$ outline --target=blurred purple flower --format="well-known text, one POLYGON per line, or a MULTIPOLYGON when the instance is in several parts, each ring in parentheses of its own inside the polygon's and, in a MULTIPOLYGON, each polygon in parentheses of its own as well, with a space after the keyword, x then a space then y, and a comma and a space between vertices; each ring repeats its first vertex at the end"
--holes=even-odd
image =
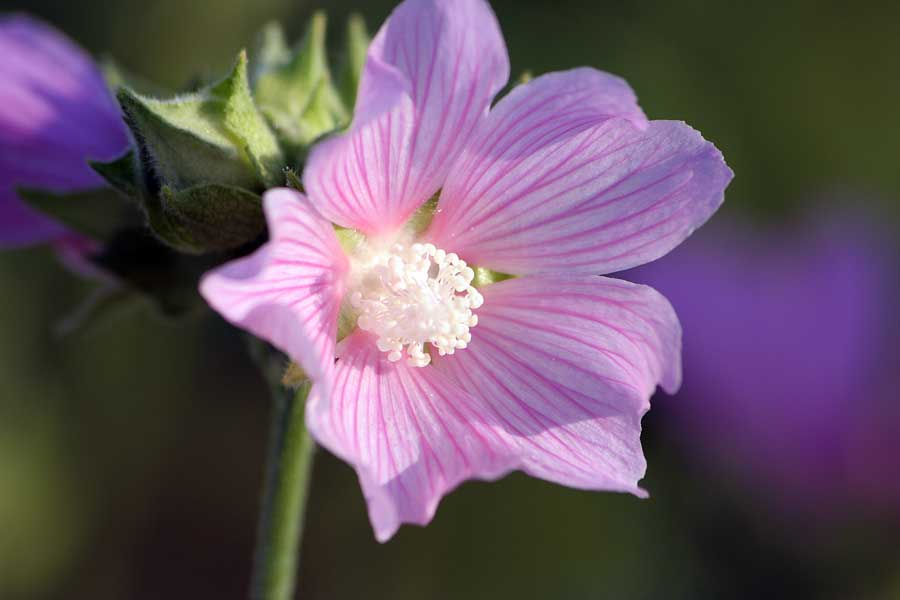
POLYGON ((702 461, 742 480, 750 488, 768 490, 764 496, 779 498, 779 507, 811 514, 843 512, 860 503, 883 506, 900 500, 900 487, 896 475, 896 458, 900 452, 900 414, 896 401, 898 386, 898 337, 892 316, 898 301, 895 285, 898 269, 886 235, 858 214, 834 211, 796 227, 761 232, 720 221, 661 261, 626 273, 628 279, 654 286, 670 298, 683 323, 685 383, 677 398, 666 403, 677 426, 678 439, 702 461))
POLYGON ((496 18, 484 0, 407 0, 394 11, 369 48, 352 127, 314 147, 302 176, 310 199, 289 190, 269 191, 263 200, 272 237, 257 253, 207 274, 200 287, 205 299, 230 321, 275 344, 299 362, 315 383, 307 405, 307 425, 318 441, 357 469, 378 540, 387 540, 402 523, 428 523, 443 495, 468 478, 494 479, 515 468, 570 487, 646 494, 638 486, 646 467, 640 444, 640 422, 656 385, 673 392, 680 382, 679 325, 667 301, 652 289, 598 276, 656 259, 675 247, 719 207, 732 174, 718 150, 683 122, 646 120, 629 86, 620 78, 589 68, 546 74, 516 88, 491 107, 510 75, 507 52, 496 18), (473 289, 474 271, 466 263, 521 276, 473 289), (434 218, 423 233, 409 218, 440 190, 434 218), (358 231, 359 241, 340 246, 332 223, 358 231), (354 330, 336 346, 338 316, 342 311, 354 330))
POLYGON ((122 154, 128 146, 126 130, 118 109, 97 66, 86 53, 52 27, 26 16, 15 15, 0 18, 0 163, 0 247, 13 247, 44 243, 52 244, 72 259, 92 246, 53 220, 32 210, 21 201, 14 190, 20 185, 62 192, 83 190, 103 186, 105 182, 88 166, 87 159, 110 160, 122 154))

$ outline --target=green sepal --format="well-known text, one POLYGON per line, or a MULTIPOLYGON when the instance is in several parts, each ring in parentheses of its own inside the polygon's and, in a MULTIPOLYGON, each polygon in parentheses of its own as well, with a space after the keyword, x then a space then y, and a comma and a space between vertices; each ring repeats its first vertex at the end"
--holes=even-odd
POLYGON ((308 376, 302 368, 302 367, 295 362, 290 361, 285 369, 280 381, 283 386, 292 389, 297 389, 309 380, 308 376))
POLYGON ((344 59, 338 80, 340 94, 345 106, 351 109, 355 106, 356 97, 362 72, 371 40, 367 30, 365 22, 362 16, 354 13, 348 18, 345 42, 345 54, 344 59))
POLYGON ((201 184, 213 183, 255 189, 279 182, 284 160, 277 140, 253 102, 248 81, 246 53, 242 51, 231 74, 219 83, 193 94, 162 100, 145 97, 127 88, 120 88, 117 96, 140 148, 145 167, 156 173, 162 184, 175 189, 182 189, 201 184))
POLYGON ((417 237, 426 231, 430 225, 434 217, 435 212, 437 209, 440 192, 439 191, 419 207, 413 214, 407 222, 405 226, 408 231, 417 237))
POLYGON ((224 126, 234 139, 243 154, 251 163, 264 184, 269 187, 281 182, 281 174, 285 161, 277 139, 255 104, 248 79, 246 51, 241 51, 234 70, 230 76, 212 88, 212 96, 221 100, 224 104, 224 126))
POLYGON ((286 168, 284 172, 287 186, 303 194, 304 190, 300 176, 298 175, 296 171, 290 168, 286 168))
POLYGON ((162 188, 159 199, 147 199, 145 206, 150 227, 163 243, 179 251, 191 254, 199 254, 222 251, 236 248, 256 239, 264 230, 265 220, 259 196, 241 188, 218 184, 207 184, 179 190, 175 190, 166 186, 162 188))
POLYGON ((340 99, 337 91, 330 78, 321 79, 315 87, 311 97, 300 118, 299 124, 302 135, 301 140, 302 145, 301 152, 305 154, 306 150, 317 140, 332 131, 347 124, 349 120, 348 113, 340 99))
POLYGON ((337 341, 341 341, 353 332, 357 328, 358 315, 354 309, 350 306, 349 302, 345 301, 342 305, 339 311, 336 338, 337 341))
POLYGON ((204 101, 194 96, 173 101, 161 101, 142 97, 122 87, 117 95, 129 125, 141 150, 141 157, 146 169, 153 172, 164 184, 180 189, 203 183, 219 182, 242 187, 254 188, 258 186, 257 179, 251 166, 241 160, 239 152, 221 129, 221 119, 210 119, 202 110, 204 101))
POLYGON ((346 123, 350 117, 332 81, 327 59, 325 42, 326 32, 326 18, 323 12, 316 12, 311 19, 304 40, 296 51, 287 54, 283 53, 283 38, 269 26, 263 35, 265 60, 260 60, 255 71, 254 92, 260 110, 270 122, 294 160, 303 156, 311 143, 320 136, 346 123))
MULTIPOLYGON (((353 256, 362 244, 366 243, 366 236, 361 232, 355 229, 334 226, 335 235, 343 251, 346 256, 353 256)), ((339 310, 336 341, 340 341, 350 334, 356 328, 358 317, 359 316, 346 297, 339 310)))
POLYGON ((141 195, 142 185, 138 162, 134 150, 129 149, 125 154, 118 158, 108 162, 88 161, 91 168, 102 177, 115 189, 129 197, 136 198, 141 195))
POLYGON ((338 226, 334 226, 334 231, 337 239, 342 249, 347 256, 352 256, 363 242, 364 243, 366 238, 363 233, 355 229, 338 226))
POLYGON ((256 89, 258 80, 262 75, 283 65, 290 61, 292 53, 287 43, 283 28, 276 20, 266 24, 258 35, 251 57, 249 71, 251 87, 256 89))
POLYGON ((126 205, 119 194, 114 189, 103 188, 74 192, 55 192, 32 188, 17 188, 18 195, 31 207, 75 231, 79 232, 99 241, 109 239, 122 224, 122 219, 126 205))
POLYGON ((481 267, 473 267, 475 275, 472 285, 477 288, 480 288, 487 285, 514 278, 515 275, 508 274, 481 267))

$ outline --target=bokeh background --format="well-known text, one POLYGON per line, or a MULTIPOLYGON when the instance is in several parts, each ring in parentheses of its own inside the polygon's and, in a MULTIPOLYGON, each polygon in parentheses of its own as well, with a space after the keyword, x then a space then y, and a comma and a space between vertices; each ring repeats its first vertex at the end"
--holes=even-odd
MULTIPOLYGON (((467 483, 445 500, 430 527, 404 527, 388 545, 375 543, 353 471, 323 451, 317 458, 298 597, 306 599, 699 598, 900 599, 900 336, 896 316, 900 255, 900 76, 900 3, 795 0, 765 3, 494 0, 515 71, 539 73, 586 64, 622 75, 633 84, 649 117, 684 119, 716 143, 737 175, 718 216, 671 256, 626 276, 656 285, 674 301, 685 327, 685 387, 677 397, 658 395, 643 425, 651 500, 570 490, 514 474, 495 484, 467 483)), ((239 337, 214 315, 168 323, 139 303, 74 335, 60 336, 58 325, 93 289, 65 272, 49 251, 33 249, 0 254, 0 599, 238 599, 246 596, 269 417, 266 387, 252 367, 239 337)), ((47 19, 97 55, 113 55, 125 68, 168 89, 223 71, 266 21, 278 19, 297 37, 314 8, 327 8, 336 47, 350 11, 362 12, 374 31, 393 4, 383 0, 316 2, 299 0, 3 1, 2 10, 26 11, 47 19)))

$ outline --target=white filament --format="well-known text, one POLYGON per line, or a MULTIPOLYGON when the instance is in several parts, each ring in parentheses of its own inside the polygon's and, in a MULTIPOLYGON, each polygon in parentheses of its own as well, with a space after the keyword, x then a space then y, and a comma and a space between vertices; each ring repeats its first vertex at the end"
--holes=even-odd
POLYGON ((407 245, 397 243, 384 252, 369 252, 357 261, 359 277, 349 296, 351 305, 358 314, 357 327, 377 335, 377 347, 393 362, 400 360, 405 348, 409 365, 422 368, 430 363, 431 357, 424 347, 427 342, 441 355, 450 354, 467 346, 471 339, 470 329, 479 321, 473 311, 481 306, 484 297, 471 285, 475 272, 454 253, 448 253, 430 244, 415 243, 407 245))

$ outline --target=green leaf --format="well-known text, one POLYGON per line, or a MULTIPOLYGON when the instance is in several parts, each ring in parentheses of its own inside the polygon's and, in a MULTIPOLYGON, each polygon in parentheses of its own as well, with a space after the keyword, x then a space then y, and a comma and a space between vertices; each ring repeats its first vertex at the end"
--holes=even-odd
POLYGON ((242 51, 231 74, 219 83, 196 93, 165 100, 146 97, 126 88, 119 89, 118 98, 141 150, 141 157, 164 184, 174 189, 182 189, 201 184, 219 184, 255 189, 280 182, 284 160, 275 136, 254 104, 247 78, 247 56, 242 51))
POLYGON ((112 236, 115 231, 121 227, 126 205, 116 191, 109 188, 101 188, 85 191, 62 193, 30 188, 17 188, 18 194, 29 206, 49 216, 73 230, 84 234, 97 240, 105 240, 112 236))
POLYGON ((362 72, 371 40, 368 34, 364 19, 360 14, 353 14, 348 18, 345 42, 345 56, 339 79, 340 94, 345 106, 351 108, 355 106, 356 97, 362 72))
POLYGON ((107 181, 114 188, 127 196, 135 198, 140 196, 142 187, 138 164, 134 150, 130 149, 124 155, 109 162, 88 161, 91 168, 107 181))
POLYGON ((278 41, 270 41, 269 59, 256 75, 254 91, 260 110, 273 126, 295 159, 302 156, 315 139, 347 122, 349 116, 332 81, 327 60, 325 43, 326 27, 326 17, 321 11, 313 15, 303 42, 295 52, 286 56, 278 50, 278 41))
POLYGON ((257 238, 264 231, 265 223, 260 196, 240 188, 216 184, 208 184, 177 191, 165 186, 161 190, 161 202, 154 199, 147 202, 147 213, 151 228, 164 243, 182 252, 194 254, 222 251, 238 247, 257 238))

